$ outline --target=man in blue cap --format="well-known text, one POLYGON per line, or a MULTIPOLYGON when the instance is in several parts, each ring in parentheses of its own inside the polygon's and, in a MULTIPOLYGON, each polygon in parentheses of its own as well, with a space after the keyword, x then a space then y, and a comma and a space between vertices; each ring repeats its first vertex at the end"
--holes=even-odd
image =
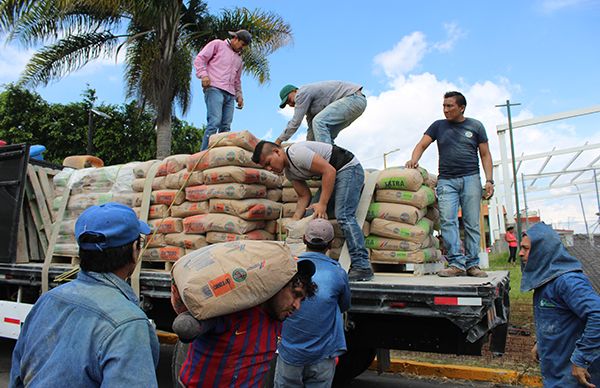
POLYGON ((90 207, 81 214, 75 225, 75 234, 79 247, 80 271, 76 280, 47 292, 36 303, 27 317, 13 353, 9 387, 47 387, 61 385, 77 387, 157 387, 155 368, 158 362, 159 345, 155 330, 145 314, 139 307, 137 298, 127 281, 135 269, 141 243, 141 234, 150 234, 150 229, 146 223, 138 220, 133 210, 119 203, 109 203, 90 207))
POLYGON ((333 144, 340 131, 347 127, 363 114, 367 105, 367 100, 363 93, 361 85, 340 81, 326 81, 309 84, 299 87, 289 84, 283 87, 280 92, 280 109, 288 105, 294 108, 294 114, 283 133, 274 141, 279 145, 290 139, 297 130, 306 116, 308 127, 307 140, 333 144))
POLYGON ((534 290, 533 303, 537 343, 534 352, 539 357, 544 387, 570 387, 583 386, 591 388, 600 385, 600 298, 583 272, 580 262, 569 254, 562 243, 558 234, 549 226, 543 223, 536 223, 523 236, 519 254, 524 265, 521 287, 522 292, 534 290))

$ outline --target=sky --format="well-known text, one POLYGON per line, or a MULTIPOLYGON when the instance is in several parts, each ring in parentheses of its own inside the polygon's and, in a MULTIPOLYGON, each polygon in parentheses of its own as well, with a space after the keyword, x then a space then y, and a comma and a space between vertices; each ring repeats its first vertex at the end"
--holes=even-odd
MULTIPOLYGON (((496 126, 508 123, 506 109, 495 107, 508 101, 521 104, 511 108, 513 122, 558 113, 600 106, 600 85, 598 37, 600 33, 600 0, 460 1, 326 1, 306 0, 294 2, 248 0, 244 1, 208 0, 210 13, 238 6, 273 11, 292 26, 293 42, 269 56, 271 80, 262 85, 248 75, 242 78, 245 101, 244 109, 235 111, 232 130, 249 130, 258 137, 273 140, 283 131, 293 112, 291 108, 278 109, 279 91, 286 83, 299 85, 326 80, 343 80, 361 84, 369 102, 365 113, 339 136, 335 143, 352 151, 367 168, 383 168, 383 154, 392 151, 387 157, 387 165, 403 165, 426 129, 433 121, 443 118, 442 106, 443 92, 459 89, 466 96, 468 103, 465 115, 482 121, 486 128, 494 162, 501 158, 496 126)), ((595 188, 592 183, 581 184, 583 209, 574 187, 569 187, 572 174, 558 179, 553 185, 562 187, 546 190, 552 178, 538 179, 527 194, 529 208, 540 212, 542 219, 559 227, 585 231, 584 216, 590 227, 599 219, 595 188)), ((587 145, 600 144, 600 112, 591 115, 514 129, 515 155, 535 155, 587 145)), ((123 61, 106 57, 53 84, 34 89, 50 102, 77 101, 88 83, 97 90, 99 102, 120 103, 124 102, 123 61)), ((32 52, 10 43, 0 51, 0 84, 16 80, 32 52)), ((199 80, 194 79, 192 108, 182 118, 199 126, 205 123, 206 112, 199 80)), ((583 151, 567 169, 587 168, 591 164, 600 167, 600 148, 583 151)), ((546 172, 563 171, 574 154, 554 156, 545 167, 546 172)), ((437 150, 434 143, 421 158, 421 165, 433 172, 437 171, 437 150)), ((546 157, 521 163, 517 175, 538 173, 546 157)), ((575 181, 593 182, 593 172, 587 171, 575 181)), ((306 129, 303 125, 292 140, 304 140, 306 129)), ((494 177, 500 190, 502 175, 498 170, 494 177)))

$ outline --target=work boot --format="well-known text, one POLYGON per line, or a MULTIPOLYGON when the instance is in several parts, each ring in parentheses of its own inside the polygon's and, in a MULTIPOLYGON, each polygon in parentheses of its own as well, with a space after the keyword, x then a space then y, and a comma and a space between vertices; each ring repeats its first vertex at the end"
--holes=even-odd
POLYGON ((478 266, 475 266, 468 269, 467 270, 467 275, 473 277, 486 277, 488 276, 486 272, 482 271, 478 266))
POLYGON ((362 281, 368 281, 374 278, 374 274, 371 268, 357 268, 351 267, 348 273, 349 282, 350 281, 357 281, 355 282, 362 281))
POLYGON ((448 268, 441 270, 437 273, 438 276, 443 277, 449 277, 466 276, 467 272, 463 270, 454 266, 449 266, 448 268))

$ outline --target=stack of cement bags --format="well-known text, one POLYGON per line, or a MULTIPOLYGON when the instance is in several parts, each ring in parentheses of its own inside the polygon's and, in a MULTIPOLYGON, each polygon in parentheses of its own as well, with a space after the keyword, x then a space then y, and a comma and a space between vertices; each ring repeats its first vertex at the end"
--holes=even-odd
MULTIPOLYGON (((206 242, 203 236, 183 234, 183 219, 188 216, 207 212, 207 203, 192 203, 186 202, 184 188, 190 185, 197 185, 203 182, 202 172, 189 173, 186 168, 186 163, 190 155, 185 154, 170 156, 159 162, 153 177, 147 175, 150 168, 135 170, 138 178, 134 183, 134 189, 141 192, 151 179, 151 187, 150 206, 148 210, 148 222, 153 230, 152 235, 148 238, 146 247, 142 255, 143 261, 175 261, 186 254, 188 250, 193 250, 205 246, 206 242)), ((137 208, 133 210, 139 213, 141 209, 137 208)))
POLYGON ((118 202, 130 207, 133 207, 138 199, 132 188, 132 183, 134 179, 134 168, 140 163, 134 162, 129 164, 97 168, 89 168, 77 170, 67 169, 62 171, 53 178, 55 193, 53 205, 53 214, 59 226, 59 232, 54 249, 54 254, 60 256, 78 256, 78 249, 74 235, 74 228, 77 218, 84 210, 93 205, 98 205, 109 202, 118 202), (57 219, 59 208, 68 187, 70 189, 65 210, 61 218, 57 219))
POLYGON ((274 228, 271 222, 271 230, 267 230, 267 223, 280 217, 281 204, 273 200, 267 199, 267 190, 279 188, 281 180, 279 176, 261 168, 251 161, 252 152, 258 141, 254 136, 247 131, 222 133, 211 136, 208 149, 190 156, 187 162, 188 172, 203 171, 204 184, 185 187, 185 199, 190 202, 208 202, 208 214, 191 215, 183 220, 183 229, 186 234, 205 234, 207 243, 214 243, 246 239, 255 240, 274 240, 274 228))
POLYGON ((439 222, 439 212, 436 216, 435 204, 436 200, 434 191, 431 186, 435 186, 435 177, 430 175, 423 169, 406 169, 402 167, 394 167, 382 171, 379 176, 374 197, 375 201, 370 205, 367 218, 370 222, 370 234, 365 240, 365 246, 371 250, 371 262, 376 263, 396 264, 438 262, 441 256, 437 239, 433 237, 434 221, 439 222), (428 213, 437 220, 427 218, 428 213))

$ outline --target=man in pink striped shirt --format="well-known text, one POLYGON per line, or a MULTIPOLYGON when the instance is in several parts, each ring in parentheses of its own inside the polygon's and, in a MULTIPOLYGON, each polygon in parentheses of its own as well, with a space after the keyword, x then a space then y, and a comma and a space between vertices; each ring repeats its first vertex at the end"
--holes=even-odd
POLYGON ((196 76, 201 79, 207 110, 207 123, 203 138, 201 151, 207 149, 209 137, 215 133, 226 132, 230 131, 230 126, 233 119, 234 105, 234 99, 239 109, 243 108, 243 98, 241 86, 241 74, 243 65, 241 55, 242 50, 251 43, 252 35, 247 31, 242 29, 236 32, 229 32, 231 38, 224 40, 217 39, 210 42, 202 49, 194 61, 194 66, 196 70, 196 76))

